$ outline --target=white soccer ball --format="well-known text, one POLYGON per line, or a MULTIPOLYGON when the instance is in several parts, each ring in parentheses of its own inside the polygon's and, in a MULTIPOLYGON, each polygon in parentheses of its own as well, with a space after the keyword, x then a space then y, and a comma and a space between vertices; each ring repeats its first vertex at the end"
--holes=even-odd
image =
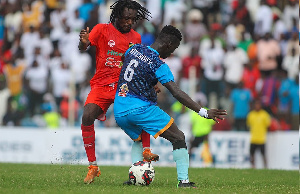
POLYGON ((154 180, 155 176, 155 171, 151 163, 142 161, 139 161, 132 164, 129 170, 129 179, 133 185, 149 185, 154 180))

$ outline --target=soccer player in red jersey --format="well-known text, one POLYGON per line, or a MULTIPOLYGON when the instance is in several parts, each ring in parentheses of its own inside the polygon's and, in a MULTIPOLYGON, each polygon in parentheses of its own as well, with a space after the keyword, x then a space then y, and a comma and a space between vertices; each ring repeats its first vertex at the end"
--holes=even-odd
MULTIPOLYGON (((84 182, 88 184, 94 181, 95 177, 100 175, 100 170, 97 165, 95 153, 95 136, 94 123, 95 119, 103 121, 106 119, 105 115, 108 108, 114 101, 117 85, 122 64, 121 57, 129 47, 130 44, 141 43, 141 36, 131 28, 132 26, 137 20, 146 19, 150 16, 150 12, 135 1, 129 0, 119 0, 109 7, 113 10, 110 16, 110 23, 106 24, 97 24, 90 33, 88 28, 81 30, 79 37, 80 37, 79 48, 81 50, 86 50, 88 46, 96 46, 96 72, 92 79, 90 80, 91 90, 85 102, 81 128, 84 145, 89 163, 89 170, 84 182)), ((132 147, 132 160, 141 158, 147 161, 154 161, 158 160, 159 156, 150 152, 150 135, 144 131, 140 138, 141 138, 143 143, 135 141, 132 147), (143 152, 142 146, 145 148, 143 152)))

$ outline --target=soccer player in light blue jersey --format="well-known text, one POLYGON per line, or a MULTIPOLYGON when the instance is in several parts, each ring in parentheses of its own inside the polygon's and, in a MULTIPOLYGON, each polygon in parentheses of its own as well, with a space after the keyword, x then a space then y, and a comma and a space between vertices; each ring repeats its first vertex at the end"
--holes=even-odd
MULTIPOLYGON (((173 119, 165 112, 157 106, 157 95, 155 91, 154 86, 159 82, 168 89, 175 98, 184 105, 199 114, 199 115, 208 119, 212 119, 218 122, 218 119, 223 119, 222 116, 227 114, 225 110, 211 109, 208 110, 203 108, 197 103, 192 100, 186 93, 182 91, 174 81, 174 78, 168 66, 160 59, 169 57, 180 44, 182 36, 179 30, 172 26, 168 25, 163 28, 155 42, 151 46, 147 46, 139 44, 134 45, 126 51, 122 68, 120 75, 114 103, 114 113, 117 124, 123 129, 128 136, 135 141, 140 141, 142 129, 155 138, 159 136, 169 140, 173 146, 173 158, 176 163, 178 183, 176 187, 195 187, 194 183, 189 181, 188 171, 189 165, 189 158, 184 133, 179 130, 173 119)), ((133 159, 135 156, 135 161, 139 161, 143 159, 141 154, 142 150, 132 149, 133 159)))

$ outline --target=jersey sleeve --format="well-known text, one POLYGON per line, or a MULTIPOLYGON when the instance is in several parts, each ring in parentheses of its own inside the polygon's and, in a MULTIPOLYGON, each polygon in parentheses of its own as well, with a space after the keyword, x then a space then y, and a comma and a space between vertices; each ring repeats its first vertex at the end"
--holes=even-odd
POLYGON ((103 36, 103 32, 104 24, 98 24, 95 26, 94 27, 89 34, 89 41, 90 41, 92 46, 97 46, 98 42, 98 40, 102 38, 103 36))
POLYGON ((161 84, 164 84, 169 82, 172 81, 174 82, 174 77, 168 65, 164 63, 165 64, 163 64, 156 70, 155 75, 158 80, 161 84))

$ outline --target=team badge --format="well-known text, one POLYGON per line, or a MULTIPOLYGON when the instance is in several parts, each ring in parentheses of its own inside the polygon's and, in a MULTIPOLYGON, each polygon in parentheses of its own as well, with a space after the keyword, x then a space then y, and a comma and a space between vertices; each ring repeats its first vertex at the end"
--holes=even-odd
POLYGON ((131 42, 129 44, 129 48, 133 46, 135 44, 131 42))
POLYGON ((128 83, 123 83, 125 84, 122 84, 119 90, 118 96, 126 97, 126 96, 129 91, 127 84, 128 83))
POLYGON ((114 40, 110 40, 108 43, 108 44, 110 47, 114 47, 115 45, 115 44, 114 40))

